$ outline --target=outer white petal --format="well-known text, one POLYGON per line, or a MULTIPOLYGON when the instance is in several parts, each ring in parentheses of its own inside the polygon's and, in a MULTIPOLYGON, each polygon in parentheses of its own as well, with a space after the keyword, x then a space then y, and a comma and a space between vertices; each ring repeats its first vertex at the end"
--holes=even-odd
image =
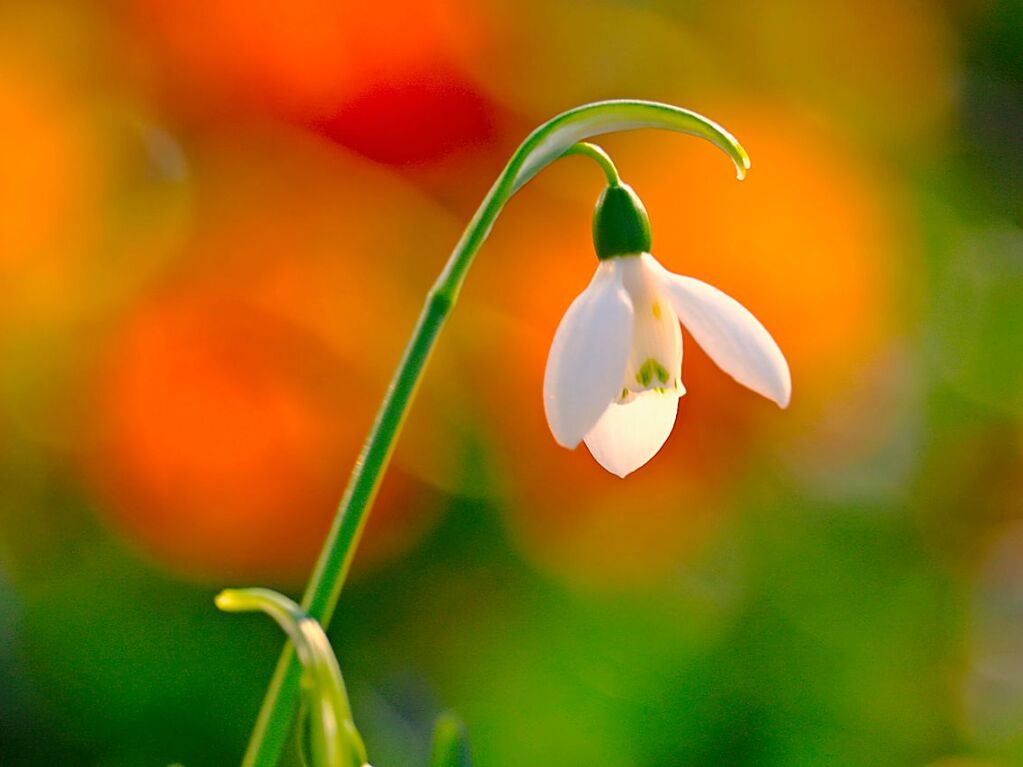
POLYGON ((570 449, 576 447, 620 392, 631 345, 633 318, 632 304, 622 285, 620 271, 615 259, 601 264, 589 286, 573 302, 562 319, 555 334, 547 362, 544 383, 544 402, 548 423, 557 442, 570 449))
POLYGON ((788 407, 791 396, 791 376, 785 357, 772 337, 759 321, 737 301, 716 288, 696 279, 671 273, 651 258, 659 275, 665 293, 682 323, 716 364, 740 383, 775 402, 782 408, 788 407))
POLYGON ((612 404, 585 438, 586 445, 596 461, 607 470, 623 478, 645 464, 660 450, 673 428, 680 398, 672 394, 645 393, 626 404, 612 404))

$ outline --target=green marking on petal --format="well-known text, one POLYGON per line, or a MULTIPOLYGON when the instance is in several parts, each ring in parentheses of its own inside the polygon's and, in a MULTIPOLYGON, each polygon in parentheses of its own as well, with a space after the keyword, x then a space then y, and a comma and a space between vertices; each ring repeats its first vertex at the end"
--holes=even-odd
POLYGON ((670 377, 668 372, 663 366, 656 362, 654 362, 655 368, 655 372, 658 379, 662 384, 666 384, 668 382, 670 377))
POLYGON ((648 358, 639 369, 636 374, 636 379, 639 384, 647 388, 655 378, 662 384, 668 383, 670 376, 666 368, 653 358, 648 358))
POLYGON ((636 379, 639 384, 644 387, 648 386, 652 379, 653 374, 653 370, 652 366, 653 360, 647 360, 636 373, 636 379))

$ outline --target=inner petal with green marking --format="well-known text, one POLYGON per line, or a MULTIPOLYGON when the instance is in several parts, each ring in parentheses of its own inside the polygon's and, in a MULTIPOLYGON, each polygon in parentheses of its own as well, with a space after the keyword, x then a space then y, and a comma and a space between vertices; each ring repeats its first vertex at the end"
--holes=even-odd
POLYGON ((618 268, 622 269, 622 283, 632 302, 634 323, 632 346, 619 401, 624 404, 643 392, 668 396, 681 396, 685 392, 681 382, 682 340, 679 321, 670 303, 660 297, 658 284, 646 263, 646 258, 638 254, 617 259, 618 268))

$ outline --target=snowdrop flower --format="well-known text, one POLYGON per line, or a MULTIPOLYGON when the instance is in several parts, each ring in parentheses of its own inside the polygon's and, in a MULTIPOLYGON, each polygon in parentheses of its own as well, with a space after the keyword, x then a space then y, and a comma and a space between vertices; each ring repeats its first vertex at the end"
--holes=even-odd
POLYGON ((703 281, 669 272, 650 253, 650 225, 644 206, 630 186, 623 184, 608 186, 598 202, 594 218, 594 241, 599 264, 591 283, 570 306, 555 333, 546 366, 544 385, 545 413, 556 442, 572 450, 582 441, 600 465, 622 478, 642 466, 658 452, 674 426, 680 397, 686 392, 681 379, 683 351, 680 321, 715 363, 738 382, 786 408, 791 394, 790 372, 782 352, 763 325, 737 301, 703 281))

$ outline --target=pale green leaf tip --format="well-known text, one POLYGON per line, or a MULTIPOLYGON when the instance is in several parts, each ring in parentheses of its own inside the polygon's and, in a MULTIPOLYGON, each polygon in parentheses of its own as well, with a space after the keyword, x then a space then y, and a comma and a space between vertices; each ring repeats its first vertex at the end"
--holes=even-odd
POLYGON ((251 612, 265 609, 270 602, 275 601, 266 595, 271 593, 261 589, 224 589, 214 597, 214 605, 223 612, 251 612))
POLYGON ((224 589, 214 597, 215 606, 219 609, 226 612, 253 612, 257 611, 270 612, 269 608, 275 607, 287 613, 293 613, 291 608, 298 609, 297 605, 285 596, 271 590, 262 588, 235 588, 233 589, 224 589))
POLYGON ((233 611, 236 605, 235 598, 235 594, 233 590, 228 589, 220 592, 214 598, 214 602, 217 608, 225 612, 233 611))

